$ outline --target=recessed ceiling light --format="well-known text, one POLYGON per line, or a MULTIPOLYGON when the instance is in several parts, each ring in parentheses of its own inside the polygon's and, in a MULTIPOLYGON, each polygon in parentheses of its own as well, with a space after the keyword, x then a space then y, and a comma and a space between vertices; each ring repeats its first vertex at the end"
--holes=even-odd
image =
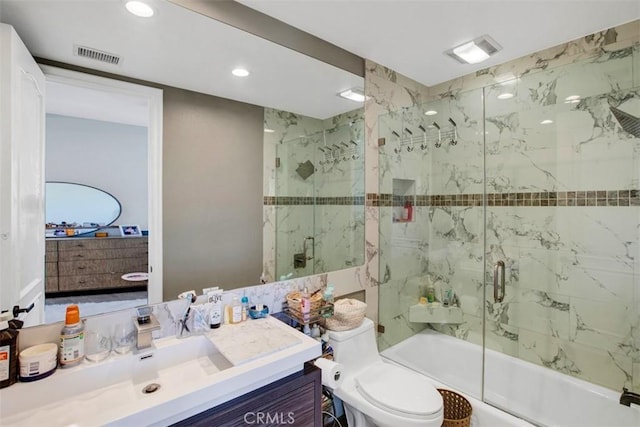
POLYGON ((539 123, 544 125, 546 124, 550 124, 554 122, 553 121, 549 119, 544 119, 546 120, 543 120, 539 123))
POLYGON ((514 97, 514 94, 512 93, 507 92, 497 95, 497 97, 498 99, 503 100, 509 99, 514 97))
POLYGON ((428 116, 436 115, 437 113, 437 111, 433 110, 429 110, 424 113, 424 114, 428 116))
POLYGON ((264 131, 266 133, 274 133, 275 131, 275 130, 267 128, 265 128, 264 131))
POLYGON ((232 74, 235 76, 240 77, 246 77, 250 74, 248 70, 244 68, 236 68, 232 70, 232 74))
POLYGON ((364 90, 357 88, 352 88, 341 92, 337 95, 339 96, 352 101, 359 102, 364 102, 365 100, 364 90))
POLYGON ((141 1, 128 1, 125 5, 126 9, 131 13, 137 16, 146 18, 154 15, 154 10, 150 6, 145 3, 141 1))
POLYGON ((475 64, 483 61, 487 59, 492 55, 501 50, 501 46, 490 37, 485 35, 455 47, 445 52, 448 55, 462 63, 471 64, 475 64))

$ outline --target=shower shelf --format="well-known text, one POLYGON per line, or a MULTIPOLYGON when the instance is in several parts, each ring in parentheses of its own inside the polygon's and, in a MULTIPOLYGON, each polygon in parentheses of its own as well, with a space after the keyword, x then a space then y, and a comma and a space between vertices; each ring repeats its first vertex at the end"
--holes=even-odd
POLYGON ((459 324, 463 323, 463 315, 461 307, 453 306, 447 307, 439 305, 435 306, 428 304, 415 304, 409 308, 409 321, 415 323, 455 324, 459 324))

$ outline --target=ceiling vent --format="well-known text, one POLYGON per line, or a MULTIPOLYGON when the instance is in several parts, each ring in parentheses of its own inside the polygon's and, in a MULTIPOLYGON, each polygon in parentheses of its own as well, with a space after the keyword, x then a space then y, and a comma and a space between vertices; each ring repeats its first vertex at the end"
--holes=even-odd
POLYGON ((74 48, 74 55, 81 57, 87 58, 106 63, 116 65, 120 63, 121 59, 119 56, 106 52, 101 51, 93 48, 75 45, 74 48))

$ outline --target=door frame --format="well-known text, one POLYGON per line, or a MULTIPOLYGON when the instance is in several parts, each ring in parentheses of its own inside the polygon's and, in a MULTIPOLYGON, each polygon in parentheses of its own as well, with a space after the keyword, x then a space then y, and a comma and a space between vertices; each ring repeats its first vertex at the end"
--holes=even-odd
POLYGON ((148 154, 147 158, 148 170, 148 208, 149 240, 148 262, 149 266, 148 295, 148 304, 162 303, 163 295, 163 261, 162 176, 162 139, 163 117, 163 91, 159 89, 79 72, 46 65, 38 64, 45 75, 46 80, 91 89, 127 95, 145 99, 148 103, 148 130, 147 134, 148 154))

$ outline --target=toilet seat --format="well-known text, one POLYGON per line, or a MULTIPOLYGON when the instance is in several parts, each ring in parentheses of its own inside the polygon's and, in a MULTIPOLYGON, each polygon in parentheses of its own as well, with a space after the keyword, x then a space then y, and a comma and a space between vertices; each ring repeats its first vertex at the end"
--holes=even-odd
POLYGON ((404 368, 385 363, 376 363, 357 376, 355 380, 356 389, 368 402, 389 412, 402 416, 414 418, 429 418, 440 413, 443 408, 442 397, 433 385, 424 377, 404 368))

